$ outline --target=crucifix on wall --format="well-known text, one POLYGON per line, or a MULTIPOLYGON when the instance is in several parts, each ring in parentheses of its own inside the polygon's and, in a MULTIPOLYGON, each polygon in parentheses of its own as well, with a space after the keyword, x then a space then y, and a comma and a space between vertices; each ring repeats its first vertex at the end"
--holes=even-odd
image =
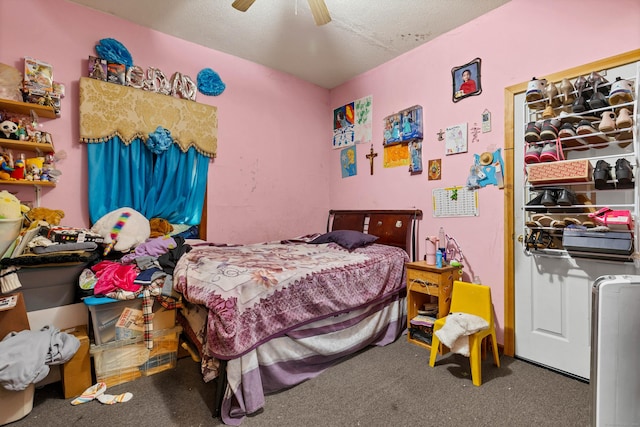
POLYGON ((374 158, 378 156, 378 153, 375 153, 373 148, 373 144, 372 144, 370 149, 370 153, 365 156, 369 159, 370 165, 370 174, 373 175, 374 171, 374 166, 373 168, 374 162, 374 158))

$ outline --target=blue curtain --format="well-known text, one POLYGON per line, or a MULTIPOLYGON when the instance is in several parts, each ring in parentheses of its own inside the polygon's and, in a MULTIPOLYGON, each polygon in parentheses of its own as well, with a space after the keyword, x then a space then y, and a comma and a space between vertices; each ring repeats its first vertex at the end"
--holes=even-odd
POLYGON ((153 154, 139 137, 126 146, 117 135, 103 143, 87 143, 88 153, 89 214, 92 224, 109 212, 121 207, 132 207, 149 219, 156 217, 163 218, 174 224, 198 225, 200 221, 204 202, 209 159, 192 147, 185 153, 175 144, 171 144, 169 149, 157 155, 153 154))

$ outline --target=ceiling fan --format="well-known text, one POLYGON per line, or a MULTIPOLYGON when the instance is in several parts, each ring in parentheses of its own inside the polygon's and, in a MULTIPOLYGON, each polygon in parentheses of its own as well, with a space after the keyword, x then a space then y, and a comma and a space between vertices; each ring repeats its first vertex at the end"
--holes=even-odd
MULTIPOLYGON (((311 11, 315 21, 316 25, 320 26, 326 24, 331 21, 331 18, 324 0, 307 0, 309 4, 311 11)), ((255 0, 236 0, 232 3, 232 7, 238 10, 243 12, 247 11, 249 7, 253 4, 255 0)))

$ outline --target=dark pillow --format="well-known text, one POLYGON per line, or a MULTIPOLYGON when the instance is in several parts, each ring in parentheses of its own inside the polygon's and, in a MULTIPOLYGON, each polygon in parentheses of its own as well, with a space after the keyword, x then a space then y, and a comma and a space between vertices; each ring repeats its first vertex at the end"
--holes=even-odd
POLYGON ((373 235, 363 233, 358 231, 350 230, 337 230, 322 235, 308 243, 315 244, 329 243, 331 242, 335 243, 346 249, 351 250, 361 247, 378 240, 378 237, 373 235))

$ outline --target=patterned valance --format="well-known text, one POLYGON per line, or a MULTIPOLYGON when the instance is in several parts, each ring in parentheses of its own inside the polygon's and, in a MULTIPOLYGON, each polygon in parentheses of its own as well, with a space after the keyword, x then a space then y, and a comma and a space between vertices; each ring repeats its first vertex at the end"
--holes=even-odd
POLYGON ((180 98, 120 85, 82 76, 80 80, 80 137, 82 142, 89 143, 102 142, 117 135, 127 144, 137 137, 146 141, 149 134, 161 126, 169 130, 174 141, 185 151, 192 145, 201 153, 209 157, 215 157, 217 145, 217 107, 211 106, 180 98))

